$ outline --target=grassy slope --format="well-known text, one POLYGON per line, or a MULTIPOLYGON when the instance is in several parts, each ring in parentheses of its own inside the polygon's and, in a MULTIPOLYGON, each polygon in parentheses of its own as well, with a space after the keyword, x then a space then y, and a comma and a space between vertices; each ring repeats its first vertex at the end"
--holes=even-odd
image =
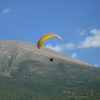
POLYGON ((55 65, 46 65, 40 62, 32 60, 28 60, 23 62, 18 65, 19 68, 17 72, 12 72, 12 78, 0 77, 0 100, 67 100, 100 100, 100 69, 98 68, 87 66, 71 63, 63 61, 55 65))

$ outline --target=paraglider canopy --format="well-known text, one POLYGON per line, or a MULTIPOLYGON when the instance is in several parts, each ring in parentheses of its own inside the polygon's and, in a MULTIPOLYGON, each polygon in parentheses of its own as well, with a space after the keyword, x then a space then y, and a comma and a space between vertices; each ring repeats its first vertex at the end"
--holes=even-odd
POLYGON ((58 35, 53 33, 49 33, 44 35, 39 39, 39 40, 37 44, 38 49, 40 49, 43 43, 48 39, 54 36, 55 36, 59 39, 61 40, 61 37, 58 35))

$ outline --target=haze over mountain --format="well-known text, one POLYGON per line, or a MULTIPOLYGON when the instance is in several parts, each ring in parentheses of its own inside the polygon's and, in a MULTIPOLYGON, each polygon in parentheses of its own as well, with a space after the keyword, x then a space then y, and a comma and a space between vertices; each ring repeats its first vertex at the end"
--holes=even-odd
POLYGON ((0 92, 1 96, 0 99, 3 100, 9 100, 13 99, 18 100, 64 100, 77 100, 85 100, 92 100, 91 98, 95 98, 93 100, 99 100, 100 96, 100 68, 94 67, 89 64, 86 63, 76 59, 52 50, 43 47, 40 49, 37 48, 36 44, 31 43, 22 41, 2 40, 0 40, 0 82, 1 88, 0 92), (50 62, 49 60, 52 56, 54 58, 54 62, 50 62), (1 91, 5 91, 6 87, 8 88, 7 93, 1 91), (20 90, 20 94, 16 93, 19 92, 16 90, 20 90), (12 95, 14 96, 12 98, 11 94, 12 95))

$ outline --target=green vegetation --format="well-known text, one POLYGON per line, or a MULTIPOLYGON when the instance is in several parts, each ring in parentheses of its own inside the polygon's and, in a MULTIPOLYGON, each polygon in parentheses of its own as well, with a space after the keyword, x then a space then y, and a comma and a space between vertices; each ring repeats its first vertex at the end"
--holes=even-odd
POLYGON ((12 71, 11 76, 10 78, 5 77, 1 76, 0 79, 0 100, 100 100, 100 68, 93 67, 89 66, 80 65, 68 62, 62 61, 57 64, 44 64, 38 61, 32 60, 28 60, 23 62, 18 65, 18 70, 16 71, 12 71))

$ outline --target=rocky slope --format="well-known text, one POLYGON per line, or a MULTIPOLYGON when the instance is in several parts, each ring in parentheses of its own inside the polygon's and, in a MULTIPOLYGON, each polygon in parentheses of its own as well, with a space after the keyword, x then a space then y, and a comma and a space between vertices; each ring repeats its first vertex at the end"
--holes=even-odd
POLYGON ((31 43, 20 41, 16 41, 4 40, 0 40, 0 73, 1 75, 10 77, 11 75, 12 70, 13 72, 18 70, 18 66, 19 64, 28 60, 28 61, 30 60, 31 61, 33 60, 38 61, 42 63, 47 65, 50 64, 52 65, 50 61, 49 60, 50 57, 53 57, 54 59, 53 65, 54 65, 61 61, 62 60, 67 61, 65 62, 70 62, 83 65, 90 65, 86 63, 78 60, 74 58, 64 55, 52 50, 45 48, 38 49, 36 45, 31 43))

